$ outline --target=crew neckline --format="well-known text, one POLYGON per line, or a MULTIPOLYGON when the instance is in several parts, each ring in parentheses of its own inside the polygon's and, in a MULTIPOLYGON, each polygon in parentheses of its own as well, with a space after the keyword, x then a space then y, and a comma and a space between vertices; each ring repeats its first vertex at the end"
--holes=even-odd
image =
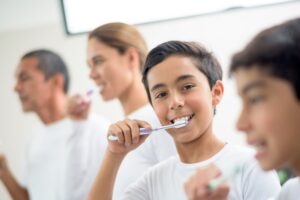
POLYGON ((194 163, 185 163, 180 160, 179 155, 176 156, 178 160, 178 164, 180 168, 188 168, 203 167, 215 162, 218 160, 229 150, 231 145, 227 143, 222 147, 223 148, 211 157, 206 160, 200 162, 194 163))

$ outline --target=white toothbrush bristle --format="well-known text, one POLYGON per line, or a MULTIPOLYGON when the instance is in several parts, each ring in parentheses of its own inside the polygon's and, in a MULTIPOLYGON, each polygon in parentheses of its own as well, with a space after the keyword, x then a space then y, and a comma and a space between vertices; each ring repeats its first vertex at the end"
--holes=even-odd
POLYGON ((174 123, 174 128, 181 128, 187 125, 188 123, 188 118, 183 118, 176 120, 174 123))

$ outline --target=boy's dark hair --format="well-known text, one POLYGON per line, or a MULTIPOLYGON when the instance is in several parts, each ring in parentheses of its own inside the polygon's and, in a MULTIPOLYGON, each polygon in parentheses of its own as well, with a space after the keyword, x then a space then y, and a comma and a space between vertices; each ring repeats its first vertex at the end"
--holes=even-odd
POLYGON ((242 51, 238 53, 233 56, 230 68, 230 74, 232 74, 236 71, 241 68, 248 68, 255 67, 264 72, 275 77, 283 79, 291 83, 297 97, 300 101, 300 30, 300 18, 297 18, 267 29, 259 33, 242 51))
POLYGON ((39 61, 38 68, 44 75, 46 80, 57 74, 59 74, 63 75, 64 79, 64 92, 67 93, 69 88, 69 82, 70 80, 68 70, 66 65, 62 58, 57 54, 49 50, 41 49, 37 50, 31 51, 27 53, 21 58, 22 60, 28 58, 32 57, 36 57, 39 61))
POLYGON ((151 104, 151 98, 147 78, 148 72, 156 65, 162 62, 171 56, 179 56, 190 57, 194 63, 197 68, 207 77, 211 90, 215 84, 217 80, 222 80, 222 69, 218 61, 211 52, 209 52, 202 46, 198 43, 194 42, 176 41, 169 41, 159 45, 150 51, 146 59, 143 72, 143 76, 142 80, 146 89, 149 101, 151 104))

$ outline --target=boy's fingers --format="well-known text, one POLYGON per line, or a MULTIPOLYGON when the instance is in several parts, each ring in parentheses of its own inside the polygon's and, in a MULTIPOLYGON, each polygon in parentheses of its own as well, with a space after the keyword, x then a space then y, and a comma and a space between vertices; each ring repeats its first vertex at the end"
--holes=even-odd
POLYGON ((118 137, 118 142, 121 144, 123 144, 125 141, 124 135, 121 128, 115 124, 114 124, 110 126, 108 135, 114 135, 118 137))
POLYGON ((140 120, 135 120, 137 123, 139 127, 149 129, 151 130, 152 128, 150 124, 144 121, 140 120))
POLYGON ((196 176, 192 176, 192 178, 191 176, 187 182, 186 181, 184 188, 185 186, 185 191, 187 195, 189 198, 190 199, 195 199, 196 195, 197 187, 198 186, 197 183, 197 178, 196 176))
POLYGON ((221 185, 217 188, 216 189, 216 190, 212 192, 211 197, 214 199, 227 199, 227 197, 229 193, 230 189, 229 190, 229 185, 227 184, 223 184, 221 185))
POLYGON ((209 182, 213 179, 217 177, 221 174, 221 172, 217 166, 213 164, 208 166, 204 167, 198 169, 194 175, 186 182, 185 187, 185 191, 189 198, 190 199, 196 199, 207 198, 211 196, 212 192, 209 191, 208 186, 209 182))
POLYGON ((125 120, 128 125, 129 126, 131 130, 132 142, 135 144, 139 142, 140 136, 140 132, 138 124, 135 120, 131 120, 127 119, 125 120))
POLYGON ((129 125, 128 127, 128 124, 124 123, 124 121, 120 122, 122 123, 118 123, 116 124, 121 130, 125 140, 124 142, 127 147, 131 145, 132 143, 131 129, 129 125))

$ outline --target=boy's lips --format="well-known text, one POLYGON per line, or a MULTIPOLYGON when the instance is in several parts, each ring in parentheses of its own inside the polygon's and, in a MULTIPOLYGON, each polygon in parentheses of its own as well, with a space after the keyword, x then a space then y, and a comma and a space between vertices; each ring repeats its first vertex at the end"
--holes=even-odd
POLYGON ((259 140, 248 140, 247 143, 255 148, 256 150, 255 158, 259 160, 263 158, 266 154, 268 149, 268 146, 266 140, 261 139, 259 140))
POLYGON ((27 101, 28 98, 25 96, 19 96, 20 101, 23 102, 27 101))

